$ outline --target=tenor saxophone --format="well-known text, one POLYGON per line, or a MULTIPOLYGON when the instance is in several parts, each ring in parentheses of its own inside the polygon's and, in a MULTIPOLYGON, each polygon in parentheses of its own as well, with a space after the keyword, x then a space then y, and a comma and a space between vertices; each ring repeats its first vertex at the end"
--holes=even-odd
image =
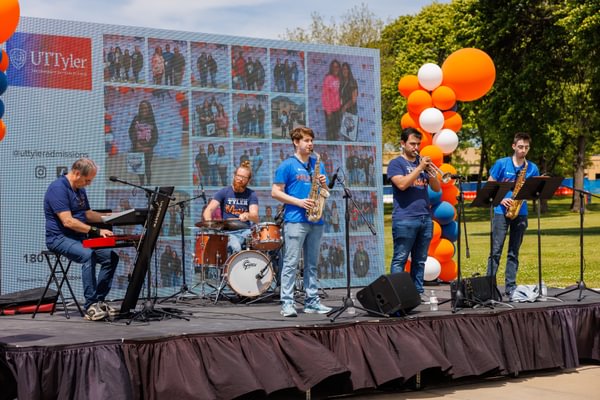
POLYGON ((329 191, 321 186, 319 179, 320 173, 320 160, 321 158, 319 154, 315 152, 316 158, 309 197, 311 199, 315 202, 315 206, 311 209, 307 209, 306 212, 307 219, 311 222, 316 222, 321 219, 324 207, 325 201, 330 195, 329 191))
POLYGON ((513 202, 511 206, 507 208, 505 216, 513 221, 519 214, 520 209, 523 203, 523 200, 514 200, 514 199, 520 190, 523 185, 525 181, 526 174, 528 165, 525 159, 525 164, 522 170, 520 171, 515 184, 512 195, 513 202))

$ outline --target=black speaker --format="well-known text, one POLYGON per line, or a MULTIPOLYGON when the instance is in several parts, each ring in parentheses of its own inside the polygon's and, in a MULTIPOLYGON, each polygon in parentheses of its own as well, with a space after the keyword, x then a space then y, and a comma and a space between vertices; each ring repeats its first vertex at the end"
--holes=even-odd
POLYGON ((416 307, 421 304, 420 296, 414 284, 411 279, 410 274, 406 272, 401 272, 387 275, 382 275, 366 287, 357 292, 357 298, 365 309, 385 314, 392 315, 397 313, 402 314, 406 314, 416 307))

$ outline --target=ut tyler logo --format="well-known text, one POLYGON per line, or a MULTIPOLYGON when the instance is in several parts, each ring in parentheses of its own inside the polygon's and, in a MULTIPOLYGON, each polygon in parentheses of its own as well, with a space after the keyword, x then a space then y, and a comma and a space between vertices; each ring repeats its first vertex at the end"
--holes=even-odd
POLYGON ((15 69, 19 70, 24 66, 26 58, 26 53, 24 50, 17 48, 13 48, 15 49, 11 49, 9 57, 10 59, 10 63, 15 69))

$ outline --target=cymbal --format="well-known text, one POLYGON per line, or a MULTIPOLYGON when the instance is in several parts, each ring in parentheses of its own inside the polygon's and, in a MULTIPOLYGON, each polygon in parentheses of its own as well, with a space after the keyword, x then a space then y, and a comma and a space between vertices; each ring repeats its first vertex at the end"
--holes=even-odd
POLYGON ((218 230, 223 229, 223 227, 224 221, 218 221, 212 220, 210 221, 200 221, 195 223, 195 226, 199 228, 206 228, 218 230))
POLYGON ((224 221, 223 229, 231 231, 235 230, 244 229, 250 228, 249 227, 246 223, 241 221, 237 218, 232 218, 224 221))

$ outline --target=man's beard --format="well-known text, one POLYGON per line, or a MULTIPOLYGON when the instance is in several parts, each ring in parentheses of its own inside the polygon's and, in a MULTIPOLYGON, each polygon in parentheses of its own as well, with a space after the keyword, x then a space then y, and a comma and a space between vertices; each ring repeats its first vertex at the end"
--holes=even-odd
POLYGON ((241 184, 236 182, 233 182, 233 186, 234 192, 241 193, 245 190, 247 186, 245 184, 241 184))

